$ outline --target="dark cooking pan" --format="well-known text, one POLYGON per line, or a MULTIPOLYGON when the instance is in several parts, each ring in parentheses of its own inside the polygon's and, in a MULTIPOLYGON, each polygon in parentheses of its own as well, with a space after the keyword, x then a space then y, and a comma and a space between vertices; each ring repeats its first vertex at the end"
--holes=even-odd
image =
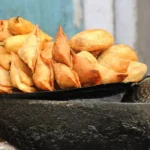
POLYGON ((88 87, 76 88, 74 89, 58 90, 52 92, 50 91, 40 91, 32 93, 14 92, 15 93, 5 94, 0 94, 0 98, 3 99, 14 99, 12 98, 19 99, 34 99, 39 100, 37 99, 44 100, 42 99, 51 100, 63 100, 78 99, 82 99, 99 98, 112 96, 120 93, 124 92, 129 89, 132 83, 114 83, 110 84, 104 84, 88 87))

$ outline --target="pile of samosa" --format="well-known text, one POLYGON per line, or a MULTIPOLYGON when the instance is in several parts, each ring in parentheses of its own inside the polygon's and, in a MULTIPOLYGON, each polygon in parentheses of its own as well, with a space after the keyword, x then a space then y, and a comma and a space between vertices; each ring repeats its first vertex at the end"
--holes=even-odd
POLYGON ((39 27, 21 17, 14 17, 7 20, 0 20, 0 89, 0 93, 10 93, 17 89, 23 92, 33 92, 41 90, 52 91, 60 89, 78 88, 83 87, 104 84, 120 82, 137 82, 141 80, 147 71, 147 67, 145 64, 138 62, 138 58, 136 54, 133 49, 126 45, 120 44, 114 45, 114 39, 112 35, 105 30, 101 29, 96 29, 86 30, 79 33, 75 35, 70 39, 68 39, 61 26, 58 27, 58 31, 55 40, 50 36, 42 31, 39 27))

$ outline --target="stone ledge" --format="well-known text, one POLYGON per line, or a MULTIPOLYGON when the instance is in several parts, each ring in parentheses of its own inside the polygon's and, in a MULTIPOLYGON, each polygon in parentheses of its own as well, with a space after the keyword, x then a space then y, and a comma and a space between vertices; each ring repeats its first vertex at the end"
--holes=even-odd
POLYGON ((90 150, 98 150, 96 149, 106 150, 110 149, 111 150, 144 150, 150 148, 150 104, 118 103, 101 102, 97 100, 87 102, 78 100, 79 101, 58 102, 54 101, 20 100, 0 100, 0 136, 18 148, 22 150, 42 150, 40 149, 49 150, 90 150))

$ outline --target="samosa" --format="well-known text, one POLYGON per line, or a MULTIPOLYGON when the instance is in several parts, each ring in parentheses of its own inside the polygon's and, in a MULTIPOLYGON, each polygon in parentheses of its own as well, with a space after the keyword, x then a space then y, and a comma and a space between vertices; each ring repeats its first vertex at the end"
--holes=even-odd
MULTIPOLYGON (((27 20, 26 20, 23 18, 19 16, 15 17, 13 17, 8 20, 8 26, 9 30, 13 35, 17 35, 28 34, 32 32, 35 27, 35 25, 31 22, 27 20)), ((40 29, 40 34, 41 38, 43 41, 46 40, 51 41, 53 38, 47 34, 45 33, 41 30, 40 29)))
POLYGON ((87 51, 82 51, 76 54, 79 56, 87 59, 92 63, 98 63, 97 59, 89 52, 87 51))
POLYGON ((60 63, 57 63, 53 61, 53 65, 55 76, 56 81, 60 88, 63 89, 76 88, 80 88, 81 86, 79 79, 79 78, 76 72, 74 71, 69 67, 64 64, 60 63))
MULTIPOLYGON (((0 43, 0 54, 4 54, 7 53, 5 49, 4 46, 1 46, 1 43, 0 43)), ((2 45, 3 45, 3 44, 2 45)))
POLYGON ((9 70, 10 68, 11 59, 11 55, 7 53, 3 53, 5 54, 0 54, 0 64, 5 70, 9 70))
POLYGON ((43 44, 43 49, 42 50, 49 48, 52 48, 54 44, 54 42, 52 41, 45 41, 43 44))
POLYGON ((47 42, 44 44, 44 48, 41 52, 43 57, 47 59, 52 58, 52 51, 54 43, 55 42, 47 42))
POLYGON ((0 93, 12 93, 12 88, 3 86, 0 85, 0 93))
POLYGON ((8 20, 0 20, 0 41, 3 41, 7 39, 7 38, 12 36, 13 35, 9 32, 8 27, 8 20))
POLYGON ((39 31, 39 29, 37 25, 32 32, 32 33, 29 34, 29 35, 23 44, 21 48, 19 48, 18 53, 19 57, 26 63, 31 70, 32 72, 33 73, 35 69, 35 65, 37 60, 37 56, 39 55, 40 51, 40 39, 41 41, 39 31))
POLYGON ((28 34, 24 34, 26 35, 18 35, 7 38, 4 42, 3 40, 3 44, 1 41, 0 45, 3 45, 4 49, 5 47, 6 52, 10 53, 13 52, 17 53, 19 48, 21 47, 27 38, 28 36, 28 34))
POLYGON ((121 82, 129 75, 126 73, 118 73, 113 70, 102 65, 97 63, 95 63, 94 68, 99 70, 100 73, 102 78, 102 82, 103 84, 114 83, 121 82))
POLYGON ((78 74, 80 82, 82 86, 88 86, 97 85, 101 83, 102 81, 102 80, 99 70, 96 68, 95 70, 94 66, 95 68, 95 63, 92 63, 89 59, 79 56, 72 51, 71 50, 72 56, 73 66, 73 70, 78 74))
POLYGON ((11 51, 11 56, 12 60, 10 69, 10 73, 11 79, 13 86, 26 93, 34 92, 37 90, 33 87, 34 85, 34 83, 32 79, 32 75, 31 71, 25 63, 20 59, 18 55, 12 52, 11 51))
POLYGON ((98 59, 98 61, 100 64, 105 66, 117 72, 124 73, 126 73, 129 65, 130 63, 130 61, 125 59, 121 59, 117 57, 112 57, 108 55, 108 56, 103 57, 105 58, 98 59))
POLYGON ((131 61, 138 61, 138 58, 135 52, 130 46, 122 44, 117 44, 110 47, 110 48, 102 52, 100 56, 99 55, 98 60, 100 60, 107 56, 113 57, 117 58, 116 57, 121 59, 125 59, 131 61))
POLYGON ((42 90, 47 90, 54 91, 54 73, 53 69, 50 58, 49 60, 46 60, 42 55, 41 53, 38 57, 34 73, 33 74, 33 80, 37 88, 41 89, 42 90))
POLYGON ((4 68, 0 66, 0 93, 8 93, 12 92, 13 85, 12 84, 9 71, 5 70, 4 68))
POLYGON ((95 58, 99 58, 97 57, 102 53, 101 50, 98 50, 90 52, 95 58))
POLYGON ((52 55, 53 59, 59 63, 62 63, 70 67, 71 67, 71 59, 70 48, 67 36, 65 34, 63 31, 62 27, 60 26, 59 26, 57 35, 56 36, 56 40, 53 47, 52 55))
POLYGON ((147 66, 145 64, 135 61, 131 61, 127 71, 128 75, 128 77, 124 79, 123 83, 124 82, 137 82, 141 80, 142 80, 142 79, 146 73, 147 71, 147 66))
POLYGON ((103 29, 89 29, 78 33, 71 38, 69 42, 72 49, 79 52, 80 51, 84 50, 85 51, 91 51, 89 52, 100 50, 98 51, 102 51, 101 52, 107 49, 114 44, 114 37, 107 31, 103 29))

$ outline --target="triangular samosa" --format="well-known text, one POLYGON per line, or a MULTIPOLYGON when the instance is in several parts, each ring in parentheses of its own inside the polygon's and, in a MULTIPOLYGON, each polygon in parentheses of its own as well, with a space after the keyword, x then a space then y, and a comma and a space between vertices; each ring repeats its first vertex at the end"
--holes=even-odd
POLYGON ((147 71, 147 66, 145 64, 135 61, 131 61, 127 71, 128 75, 127 79, 126 77, 125 80, 122 82, 139 82, 143 78, 147 71))
POLYGON ((9 71, 5 70, 4 68, 0 66, 0 93, 10 93, 13 87, 11 80, 9 71))
POLYGON ((40 53, 40 36, 38 26, 36 26, 32 32, 32 33, 29 34, 29 35, 22 46, 18 51, 18 54, 21 59, 26 63, 31 70, 33 74, 35 67, 36 63, 38 54, 40 53))
POLYGON ((8 27, 8 20, 0 20, 0 41, 3 41, 9 37, 13 35, 9 32, 8 27))
POLYGON ((112 57, 108 55, 109 56, 105 56, 105 57, 100 59, 99 57, 98 61, 100 64, 105 66, 117 72, 124 73, 126 73, 129 65, 130 63, 130 61, 125 59, 121 59, 117 57, 112 57))
POLYGON ((55 78, 57 83, 61 89, 76 88, 77 88, 81 87, 80 83, 79 78, 76 72, 74 71, 69 67, 64 64, 60 63, 54 63, 53 61, 53 66, 55 74, 55 78))
POLYGON ((29 92, 34 92, 37 90, 33 87, 32 87, 34 84, 32 79, 32 75, 31 71, 25 63, 20 59, 18 55, 12 52, 11 55, 12 60, 11 64, 10 73, 11 79, 13 86, 24 92, 31 93, 29 92))
POLYGON ((100 84, 102 80, 99 70, 96 68, 97 69, 93 68, 96 66, 94 64, 96 63, 92 63, 89 59, 82 57, 79 56, 72 51, 71 50, 72 54, 73 68, 73 69, 78 75, 82 86, 88 86, 100 84))
POLYGON ((71 67, 71 60, 70 47, 67 36, 65 34, 63 31, 62 27, 59 26, 57 35, 56 36, 56 40, 53 47, 53 51, 52 54, 53 58, 56 62, 65 64, 70 67, 71 67))
POLYGON ((11 55, 7 53, 3 53, 5 54, 0 54, 0 64, 5 70, 9 70, 10 69, 11 59, 11 55))
POLYGON ((51 61, 50 58, 48 62, 48 60, 45 60, 45 58, 41 56, 43 55, 41 53, 38 57, 34 73, 33 74, 33 80, 36 86, 37 87, 42 90, 48 90, 53 91, 54 89, 54 74, 52 65, 50 61, 51 61))

